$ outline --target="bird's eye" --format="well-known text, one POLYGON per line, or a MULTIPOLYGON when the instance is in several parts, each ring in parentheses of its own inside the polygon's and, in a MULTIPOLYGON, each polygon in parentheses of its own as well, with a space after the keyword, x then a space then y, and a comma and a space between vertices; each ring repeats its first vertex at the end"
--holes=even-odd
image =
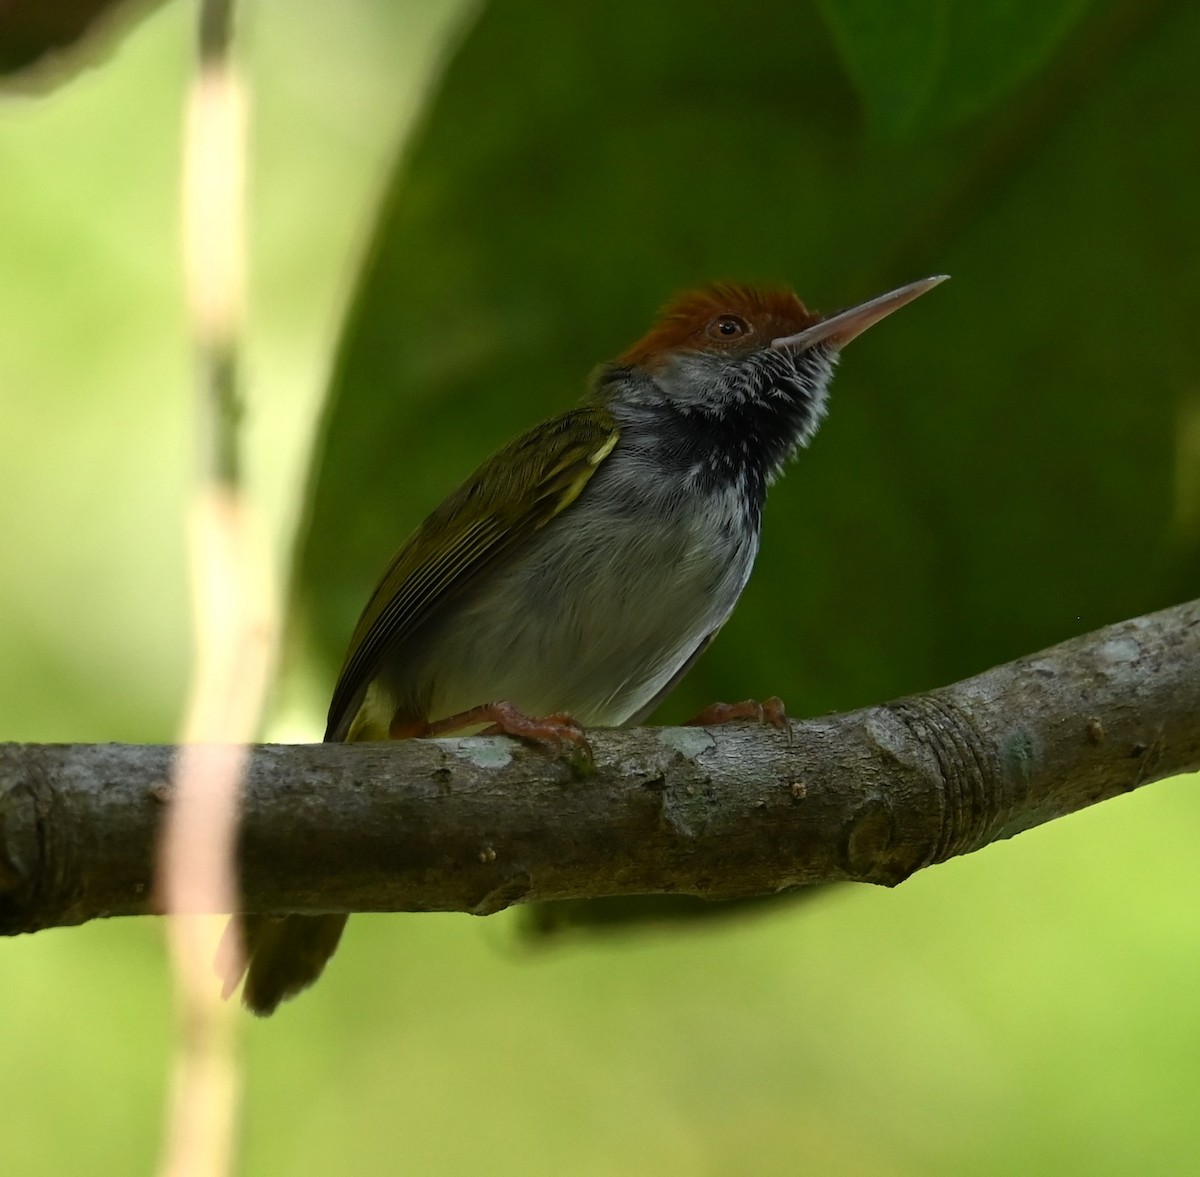
POLYGON ((731 340, 749 334, 751 329, 747 321, 736 315, 721 315, 710 322, 707 332, 711 338, 722 340, 731 340))

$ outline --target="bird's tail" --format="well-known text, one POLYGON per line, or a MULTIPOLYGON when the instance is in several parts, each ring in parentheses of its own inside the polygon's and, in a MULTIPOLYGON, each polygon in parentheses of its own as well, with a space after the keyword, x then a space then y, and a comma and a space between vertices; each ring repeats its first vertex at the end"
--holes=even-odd
MULTIPOLYGON (((214 969, 223 982, 223 997, 229 998, 245 974, 242 999, 245 1006, 260 1017, 270 1015, 281 1002, 303 991, 318 979, 338 945, 349 915, 342 912, 314 916, 250 914, 231 918, 218 951, 214 969), (240 924, 242 952, 238 954, 236 932, 240 924)), ((356 718, 347 731, 331 725, 325 741, 334 742, 398 738, 396 725, 380 727, 356 718)), ((411 734, 419 734, 425 723, 415 720, 411 734)))
POLYGON ((213 968, 222 981, 222 997, 228 1000, 245 975, 242 1000, 247 1009, 259 1016, 270 1016, 281 1002, 298 994, 316 981, 337 948, 348 918, 344 913, 332 913, 319 916, 247 914, 230 918, 218 949, 213 968))
POLYGON ((246 1007, 259 1016, 271 1015, 280 1002, 297 994, 317 980, 337 946, 348 918, 346 914, 336 913, 316 916, 288 915, 280 917, 254 914, 231 918, 218 952, 216 970, 223 980, 223 997, 228 998, 236 988, 244 972, 246 977, 242 998, 246 1007), (240 960, 233 949, 236 924, 240 917, 243 952, 240 960))

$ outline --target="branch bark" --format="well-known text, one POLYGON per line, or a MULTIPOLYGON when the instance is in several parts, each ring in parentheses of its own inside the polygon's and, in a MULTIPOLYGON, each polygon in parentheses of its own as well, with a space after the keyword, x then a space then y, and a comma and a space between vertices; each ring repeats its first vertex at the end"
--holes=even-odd
MULTIPOLYGON (((239 851, 243 907, 258 912, 457 910, 484 915, 522 901, 665 893, 720 899, 768 894, 800 885, 849 880, 895 885, 916 871, 1165 777, 1200 768, 1200 600, 1100 630, 945 688, 863 710, 792 723, 790 733, 756 727, 643 729, 592 732, 595 770, 582 776, 564 760, 501 737, 348 745, 260 746, 253 751, 245 789, 239 851)), ((0 934, 158 911, 154 858, 176 749, 160 746, 0 746, 0 934)))

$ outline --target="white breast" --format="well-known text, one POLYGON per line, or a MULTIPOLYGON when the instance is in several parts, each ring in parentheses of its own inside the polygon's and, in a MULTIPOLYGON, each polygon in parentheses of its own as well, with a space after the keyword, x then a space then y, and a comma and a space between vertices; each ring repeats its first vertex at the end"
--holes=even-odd
POLYGON ((428 718, 433 721, 488 701, 506 699, 531 716, 567 711, 586 726, 615 726, 627 721, 660 693, 701 643, 725 622, 747 580, 758 548, 758 533, 746 514, 738 487, 702 495, 682 482, 646 493, 647 480, 623 477, 619 468, 600 472, 584 496, 542 532, 511 567, 490 579, 454 608, 413 669, 414 691, 429 700, 428 718))

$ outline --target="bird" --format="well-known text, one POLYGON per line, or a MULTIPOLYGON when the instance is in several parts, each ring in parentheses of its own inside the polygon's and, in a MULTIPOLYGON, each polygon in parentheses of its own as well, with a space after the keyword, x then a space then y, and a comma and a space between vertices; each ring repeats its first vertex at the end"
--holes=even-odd
MULTIPOLYGON (((746 585, 759 547, 763 506, 768 488, 813 436, 826 413, 829 384, 842 349, 862 332, 946 279, 940 275, 916 281, 827 317, 814 313, 790 290, 719 282, 680 294, 666 305, 648 332, 613 361, 596 369, 581 404, 535 426, 490 456, 420 524, 395 555, 361 614, 331 698, 325 740, 350 742, 470 733, 486 726, 548 744, 586 746, 586 728, 636 725, 648 716, 716 638, 746 585)), ((348 916, 330 915, 243 915, 244 1005, 263 1016, 316 980, 336 948, 348 916)), ((744 705, 716 705, 712 720, 745 716, 744 705)), ((225 968, 225 996, 236 988, 242 967, 225 968)), ((765 714, 777 722, 782 706, 765 714)))

